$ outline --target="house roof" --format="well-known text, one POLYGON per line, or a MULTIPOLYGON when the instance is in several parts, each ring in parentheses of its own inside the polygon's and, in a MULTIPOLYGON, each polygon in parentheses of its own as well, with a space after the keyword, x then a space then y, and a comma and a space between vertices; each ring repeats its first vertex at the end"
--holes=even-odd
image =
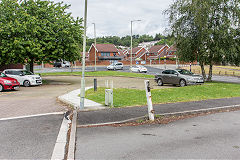
POLYGON ((175 52, 177 51, 176 45, 174 45, 170 46, 170 48, 166 51, 175 52))
POLYGON ((114 44, 96 44, 96 48, 98 52, 114 52, 112 53, 118 52, 118 50, 114 44))
POLYGON ((122 49, 118 49, 120 56, 124 57, 124 53, 122 49))
POLYGON ((162 48, 166 45, 155 45, 157 46, 153 46, 149 49, 149 53, 153 53, 157 54, 161 48, 162 48))
POLYGON ((132 53, 135 54, 143 47, 135 47, 132 49, 132 53))

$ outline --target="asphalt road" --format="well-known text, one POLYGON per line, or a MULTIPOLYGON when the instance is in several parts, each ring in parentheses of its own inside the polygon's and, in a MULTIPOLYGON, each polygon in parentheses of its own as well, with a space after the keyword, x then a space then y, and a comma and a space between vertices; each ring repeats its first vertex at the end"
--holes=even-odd
POLYGON ((47 115, 45 116, 40 116, 36 117, 26 118, 7 120, 0 120, 0 149, 0 159, 51 159, 52 154, 55 144, 63 118, 63 115, 47 115))
POLYGON ((177 121, 166 125, 149 125, 125 127, 110 127, 78 128, 77 130, 76 159, 239 159, 240 155, 240 136, 239 132, 240 128, 240 121, 239 117, 240 111, 234 112, 227 112, 177 121))
MULTIPOLYGON (((46 68, 42 69, 36 69, 35 72, 37 73, 41 73, 58 72, 71 72, 71 68, 46 68)), ((155 68, 150 66, 146 66, 147 70, 148 68, 148 73, 146 74, 151 74, 153 75, 160 72, 164 69, 163 66, 158 68, 155 68)), ((130 66, 125 66, 124 65, 123 70, 118 70, 116 71, 123 72, 130 72, 130 66)), ((97 71, 107 71, 107 67, 105 66, 97 66, 97 71)), ((86 71, 93 71, 95 70, 94 66, 87 66, 86 69, 86 71)), ((82 70, 80 66, 79 68, 73 68, 72 72, 77 72, 82 70)), ((168 68, 172 68, 172 66, 168 66, 168 68)))
MULTIPOLYGON (((240 83, 240 77, 226 76, 213 76, 212 79, 213 81, 226 82, 236 83, 240 83)), ((154 75, 158 73, 160 73, 165 69, 165 65, 154 65, 150 66, 146 66, 146 67, 148 70, 148 72, 142 74, 147 74, 154 75)), ((38 70, 34 71, 37 73, 57 72, 69 72, 72 70, 69 68, 46 68, 38 70)), ((106 66, 97 66, 97 71, 107 71, 107 70, 106 66)), ((131 67, 127 66, 124 66, 123 70, 117 70, 120 72, 130 72, 129 69, 131 67)), ((166 69, 176 69, 176 65, 166 65, 166 69)), ((86 69, 86 71, 94 71, 94 67, 90 66, 87 66, 86 69)), ((73 69, 74 72, 79 71, 81 71, 81 68, 80 68, 73 69)))

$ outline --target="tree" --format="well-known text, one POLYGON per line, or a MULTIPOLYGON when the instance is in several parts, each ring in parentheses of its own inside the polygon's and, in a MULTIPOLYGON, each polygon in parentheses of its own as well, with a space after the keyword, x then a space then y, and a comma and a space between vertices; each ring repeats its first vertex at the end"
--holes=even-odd
POLYGON ((80 58, 80 54, 82 39, 82 19, 77 18, 76 21, 70 14, 65 11, 70 7, 61 3, 55 3, 51 1, 43 0, 26 0, 22 1, 12 0, 2 0, 0 4, 0 42, 0 52, 1 56, 0 60, 0 64, 19 63, 30 63, 30 70, 33 71, 33 63, 48 62, 56 60, 63 59, 71 62, 80 58))
POLYGON ((233 55, 230 51, 236 49, 236 46, 232 45, 229 45, 228 41, 233 41, 233 35, 231 31, 238 16, 239 8, 239 0, 207 0, 209 1, 201 0, 179 0, 174 2, 171 6, 166 12, 169 16, 169 21, 171 25, 172 33, 174 35, 176 43, 178 50, 178 57, 182 60, 189 62, 198 61, 201 67, 203 76, 206 80, 204 65, 209 65, 210 67, 207 80, 211 82, 212 74, 212 70, 213 64, 217 63, 221 63, 225 57, 230 57, 227 54, 233 55))

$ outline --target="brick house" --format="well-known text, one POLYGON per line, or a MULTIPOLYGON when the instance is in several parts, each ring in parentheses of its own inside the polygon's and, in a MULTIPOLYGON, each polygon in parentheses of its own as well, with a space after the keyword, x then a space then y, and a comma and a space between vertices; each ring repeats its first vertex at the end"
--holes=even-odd
POLYGON ((119 51, 114 44, 96 44, 96 48, 93 43, 90 48, 88 54, 89 52, 89 58, 88 58, 90 62, 94 62, 95 60, 95 49, 96 51, 96 60, 97 62, 102 61, 116 61, 121 60, 123 59, 123 55, 120 55, 119 51))
MULTIPOLYGON (((132 55, 133 61, 134 59, 138 59, 141 58, 146 52, 147 54, 147 49, 146 49, 143 47, 134 47, 132 50, 132 55)), ((127 50, 124 52, 128 60, 129 59, 130 61, 131 57, 131 50, 127 50)))
POLYGON ((177 55, 176 54, 177 50, 176 45, 174 45, 170 46, 170 47, 167 51, 167 57, 172 57, 176 58, 177 55))
POLYGON ((170 47, 167 45, 155 45, 157 46, 152 46, 149 50, 146 57, 147 57, 148 60, 152 59, 151 60, 157 59, 161 57, 167 56, 168 55, 167 51, 170 47))

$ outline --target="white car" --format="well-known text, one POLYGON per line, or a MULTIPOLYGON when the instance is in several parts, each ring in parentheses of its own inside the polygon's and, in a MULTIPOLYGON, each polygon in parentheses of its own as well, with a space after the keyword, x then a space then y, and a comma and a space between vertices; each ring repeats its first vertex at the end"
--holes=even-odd
POLYGON ((107 67, 108 70, 112 70, 123 69, 123 63, 119 62, 118 63, 114 63, 108 66, 107 67))
POLYGON ((135 72, 142 72, 147 73, 147 68, 143 66, 139 65, 135 66, 134 66, 130 68, 130 71, 135 72))
POLYGON ((42 79, 40 75, 36 75, 31 72, 28 71, 23 69, 7 69, 2 72, 7 75, 9 77, 11 77, 17 79, 21 86, 22 85, 26 87, 32 86, 35 85, 41 85, 42 83, 42 79))

